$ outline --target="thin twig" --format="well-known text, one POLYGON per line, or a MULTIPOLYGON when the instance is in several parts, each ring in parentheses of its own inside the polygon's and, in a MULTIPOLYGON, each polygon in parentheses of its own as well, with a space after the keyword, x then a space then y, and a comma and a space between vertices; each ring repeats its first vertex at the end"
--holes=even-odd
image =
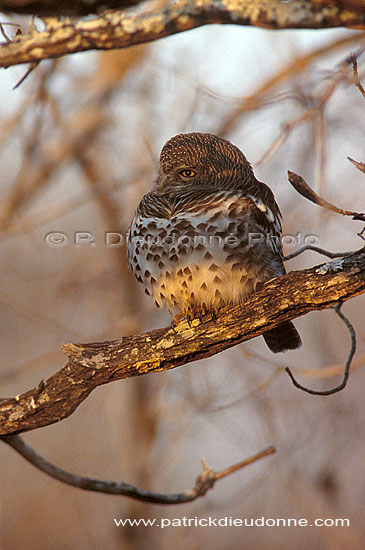
POLYGON ((363 173, 365 174, 365 164, 364 162, 360 162, 355 160, 350 157, 347 157, 350 162, 359 170, 363 173))
POLYGON ((313 120, 317 115, 317 111, 314 109, 309 109, 298 117, 288 122, 285 122, 282 126, 281 132, 280 133, 269 148, 262 155, 255 164, 259 166, 267 163, 280 149, 287 140, 291 132, 305 122, 309 120, 313 120))
POLYGON ((327 151, 326 146, 326 123, 324 111, 325 111, 325 103, 322 103, 317 109, 317 113, 315 119, 313 120, 315 140, 315 155, 316 163, 315 170, 317 183, 316 188, 320 190, 321 193, 325 193, 327 189, 326 168, 327 151))
MULTIPOLYGON (((312 63, 321 58, 337 50, 348 47, 357 42, 360 38, 358 34, 353 34, 344 38, 338 39, 331 43, 316 49, 302 56, 297 56, 286 65, 279 71, 259 85, 250 95, 244 96, 234 110, 226 116, 216 130, 216 133, 222 136, 232 134, 236 128, 242 123, 242 117, 253 111, 260 109, 263 106, 273 102, 273 95, 278 88, 285 84, 293 78, 297 78, 308 70, 312 63)), ((282 100, 284 97, 277 95, 278 99, 282 100)))
POLYGON ((344 316, 340 310, 342 303, 338 302, 333 308, 335 312, 343 321, 347 327, 351 336, 351 346, 349 354, 345 366, 343 378, 341 383, 337 386, 329 390, 320 391, 314 390, 307 388, 296 381, 293 375, 288 367, 285 368, 285 370, 288 374, 294 385, 296 387, 307 393, 314 395, 320 395, 322 396, 331 395, 340 391, 346 387, 349 376, 349 373, 352 359, 355 353, 356 349, 356 335, 353 327, 349 320, 344 316))
MULTIPOLYGON (((9 35, 6 34, 4 26, 7 25, 11 26, 15 26, 19 28, 19 25, 15 23, 7 22, 0 22, 0 32, 1 34, 5 39, 7 43, 11 43, 12 41, 12 39, 7 36, 9 35)), ((1 43, 0 45, 1 47, 1 43)))
POLYGON ((353 76, 354 82, 356 86, 359 90, 363 97, 365 98, 365 90, 361 83, 359 78, 358 71, 357 60, 355 55, 353 55, 351 61, 352 61, 353 71, 353 76))
POLYGON ((324 188, 326 167, 326 144, 325 140, 326 128, 325 109, 331 98, 338 87, 346 82, 346 74, 345 69, 349 61, 347 57, 340 65, 339 69, 329 80, 324 91, 319 95, 314 92, 308 93, 300 90, 294 97, 304 105, 306 110, 301 115, 290 121, 285 122, 282 126, 281 132, 266 152, 260 158, 257 162, 257 165, 264 164, 273 157, 284 144, 293 130, 308 122, 312 122, 314 133, 316 152, 316 159, 317 166, 316 170, 318 183, 318 188, 324 188))
POLYGON ((39 64, 39 62, 33 62, 31 63, 30 63, 28 68, 25 73, 20 79, 13 87, 13 90, 17 89, 27 78, 39 64))
MULTIPOLYGON (((343 370, 344 368, 343 364, 334 364, 326 367, 314 368, 315 369, 305 368, 291 368, 291 371, 297 373, 302 377, 314 379, 328 379, 343 374, 343 370)), ((351 372, 365 366, 365 354, 363 354, 356 359, 352 361, 351 366, 351 372)))
POLYGON ((204 495, 210 489, 214 486, 216 481, 233 473, 264 457, 275 453, 275 448, 271 446, 248 458, 242 461, 217 472, 208 467, 202 459, 203 471, 197 478, 194 488, 181 493, 171 494, 165 494, 155 493, 143 490, 126 483, 91 478, 71 473, 51 463, 41 456, 18 435, 3 436, 1 439, 15 450, 37 468, 52 477, 64 483, 84 490, 108 494, 126 496, 138 500, 159 504, 180 504, 192 501, 204 495))
POLYGON ((324 255, 332 259, 340 257, 345 257, 350 255, 354 252, 340 252, 338 253, 330 252, 326 250, 316 246, 307 244, 302 247, 296 251, 283 258, 284 261, 286 261, 294 258, 301 254, 305 251, 307 250, 311 250, 324 255))

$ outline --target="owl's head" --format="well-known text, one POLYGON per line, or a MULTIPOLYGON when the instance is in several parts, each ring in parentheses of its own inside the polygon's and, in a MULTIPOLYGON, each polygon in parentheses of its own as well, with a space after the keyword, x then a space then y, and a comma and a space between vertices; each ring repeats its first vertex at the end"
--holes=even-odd
POLYGON ((161 152, 159 175, 156 184, 157 188, 165 192, 172 191, 190 186, 196 186, 210 188, 228 188, 241 187, 245 180, 253 176, 252 168, 243 153, 229 141, 215 135, 204 133, 189 133, 177 135, 167 141, 161 152))

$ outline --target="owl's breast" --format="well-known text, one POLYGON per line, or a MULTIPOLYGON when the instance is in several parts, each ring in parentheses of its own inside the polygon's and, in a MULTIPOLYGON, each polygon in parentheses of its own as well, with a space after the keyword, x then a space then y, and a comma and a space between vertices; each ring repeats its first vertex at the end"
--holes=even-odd
POLYGON ((164 305, 172 313, 181 311, 185 313, 192 307, 204 305, 208 309, 217 309, 222 306, 241 302, 254 290, 258 281, 270 279, 279 269, 277 260, 265 242, 258 243, 257 237, 259 228, 252 218, 252 200, 233 194, 227 197, 222 195, 214 202, 207 204, 203 202, 185 204, 183 209, 177 210, 169 219, 145 216, 137 213, 132 223, 129 234, 128 253, 131 267, 138 281, 142 283, 147 294, 152 295, 157 305, 164 305), (254 233, 257 239, 251 238, 254 233))

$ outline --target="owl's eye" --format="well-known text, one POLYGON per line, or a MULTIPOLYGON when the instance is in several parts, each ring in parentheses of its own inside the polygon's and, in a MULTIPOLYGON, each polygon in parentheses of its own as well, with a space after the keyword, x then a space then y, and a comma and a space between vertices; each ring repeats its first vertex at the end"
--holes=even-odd
POLYGON ((194 170, 190 169, 186 169, 182 170, 178 173, 184 177, 186 177, 190 178, 195 176, 196 174, 196 172, 194 170))

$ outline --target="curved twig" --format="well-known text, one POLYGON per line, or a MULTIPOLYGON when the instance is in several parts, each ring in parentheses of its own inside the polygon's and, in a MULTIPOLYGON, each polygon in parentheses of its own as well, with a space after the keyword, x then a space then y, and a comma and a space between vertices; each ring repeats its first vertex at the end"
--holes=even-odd
POLYGON ((329 390, 320 391, 314 390, 307 388, 296 381, 288 366, 284 369, 288 374, 294 385, 296 387, 307 393, 314 395, 320 395, 322 396, 331 395, 340 391, 345 388, 349 377, 351 362, 356 350, 356 335, 353 327, 349 320, 346 318, 340 310, 342 303, 338 302, 333 308, 338 316, 343 320, 347 327, 351 336, 351 346, 349 354, 345 366, 343 378, 341 383, 337 386, 329 390))
POLYGON ((67 471, 51 463, 41 456, 18 435, 14 435, 0 438, 15 450, 29 462, 37 468, 52 477, 64 483, 84 490, 104 493, 108 494, 126 496, 138 500, 159 504, 180 504, 192 501, 200 497, 205 495, 207 491, 213 487, 217 481, 271 454, 275 453, 275 448, 271 446, 264 449, 258 453, 238 463, 217 472, 213 470, 202 460, 203 471, 197 478, 193 489, 187 490, 181 493, 171 494, 163 494, 146 491, 135 487, 127 483, 96 479, 78 475, 67 471))

